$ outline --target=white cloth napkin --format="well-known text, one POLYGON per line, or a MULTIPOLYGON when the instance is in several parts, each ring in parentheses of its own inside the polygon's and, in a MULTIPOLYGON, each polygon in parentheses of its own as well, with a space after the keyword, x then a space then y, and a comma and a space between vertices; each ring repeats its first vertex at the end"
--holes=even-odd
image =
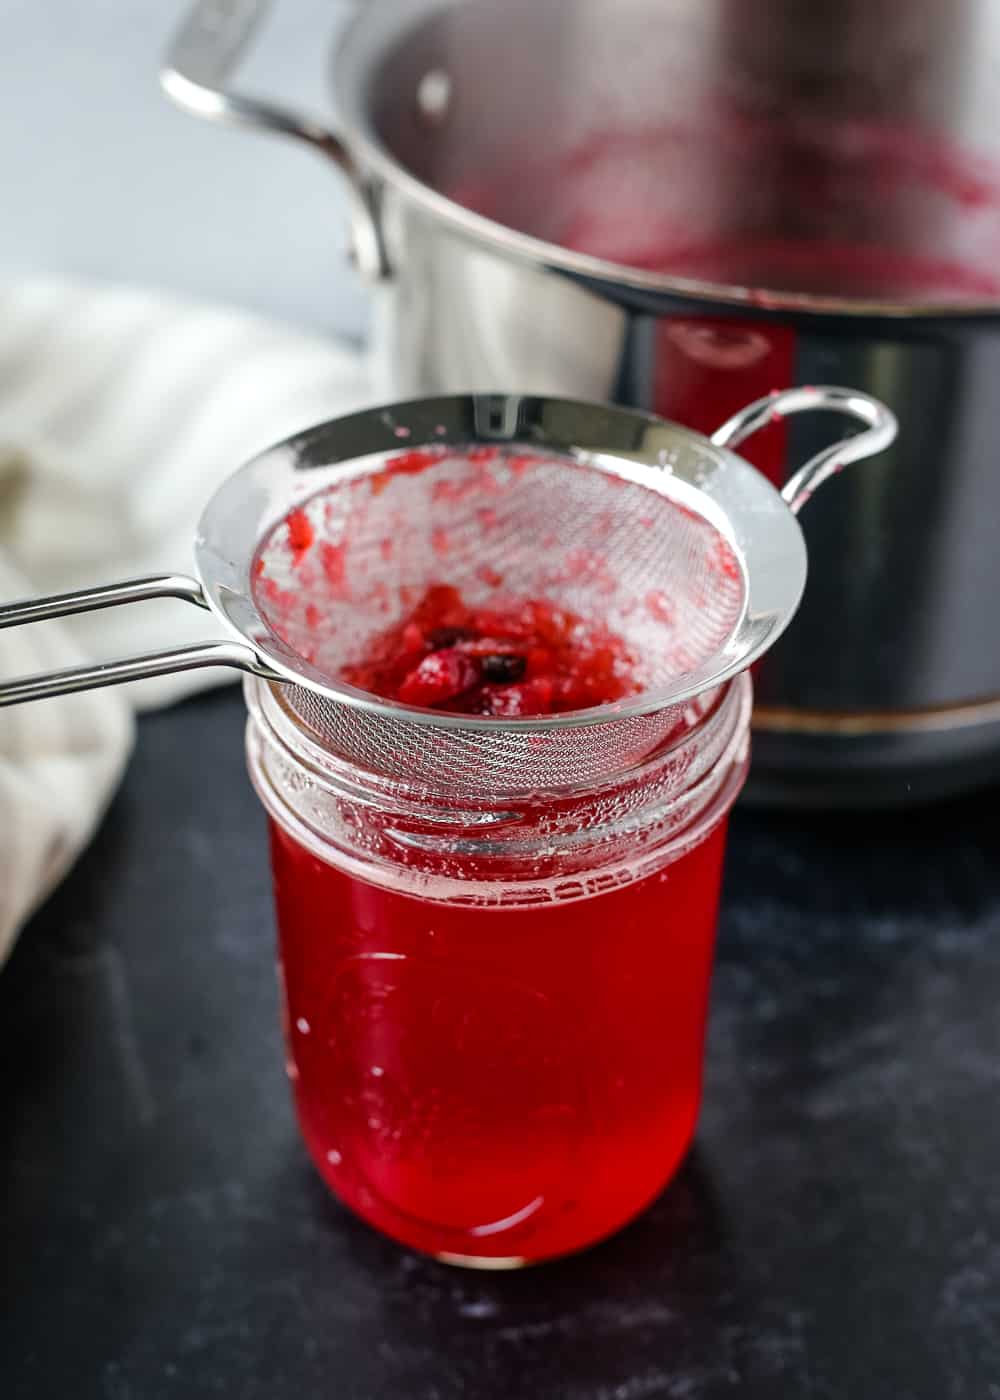
MULTIPOLYGON (((0 290, 0 602, 150 573, 191 571, 193 532, 202 507, 217 483, 250 455, 304 426, 363 405, 370 398, 365 363, 358 351, 235 311, 175 301, 142 291, 48 282, 0 290)), ((133 711, 166 703, 233 675, 212 669, 0 710, 0 962, 21 925, 60 879, 91 835, 122 773, 132 743, 133 711)), ((179 601, 143 604, 0 632, 0 676, 6 678, 200 640, 214 631, 209 615, 179 601)))

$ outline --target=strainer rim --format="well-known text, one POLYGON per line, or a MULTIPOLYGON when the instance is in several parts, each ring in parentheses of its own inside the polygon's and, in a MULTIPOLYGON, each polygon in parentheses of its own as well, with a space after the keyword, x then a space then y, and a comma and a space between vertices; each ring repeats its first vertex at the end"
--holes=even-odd
POLYGON ((806 553, 801 528, 778 490, 744 459, 700 433, 641 410, 561 397, 512 393, 425 396, 362 410, 311 426, 262 450, 226 479, 205 506, 195 538, 195 564, 209 606, 230 634, 254 649, 279 680, 307 688, 325 700, 399 722, 474 732, 496 732, 501 728, 526 732, 588 727, 651 714, 684 702, 744 671, 776 641, 794 616, 806 582, 806 553), (470 445, 520 446, 558 455, 581 466, 608 470, 669 497, 699 495, 701 514, 728 540, 743 573, 744 597, 740 614, 724 644, 706 662, 668 683, 604 705, 552 715, 500 718, 422 709, 360 691, 319 671, 272 632, 254 597, 252 570, 260 545, 291 509, 315 495, 336 474, 364 458, 435 446, 457 447, 470 445))

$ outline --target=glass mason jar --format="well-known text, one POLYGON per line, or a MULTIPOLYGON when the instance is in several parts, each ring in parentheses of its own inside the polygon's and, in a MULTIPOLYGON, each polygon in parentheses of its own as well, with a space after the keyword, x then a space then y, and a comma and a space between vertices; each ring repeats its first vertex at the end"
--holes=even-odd
POLYGON ((477 789, 433 790, 352 766, 305 728, 274 685, 248 680, 248 768, 270 820, 288 1061, 302 1132, 315 1164, 339 1199, 395 1240, 450 1262, 483 1267, 515 1267, 579 1249, 618 1229, 653 1199, 675 1171, 691 1140, 699 1107, 705 1025, 727 818, 746 775, 751 697, 750 679, 743 676, 689 706, 678 733, 650 759, 590 785, 501 798, 477 789))

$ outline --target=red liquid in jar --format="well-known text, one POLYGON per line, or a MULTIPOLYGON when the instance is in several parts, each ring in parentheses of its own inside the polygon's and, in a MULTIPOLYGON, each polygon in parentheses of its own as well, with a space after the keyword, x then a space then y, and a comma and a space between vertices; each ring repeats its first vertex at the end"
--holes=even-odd
POLYGON ((474 908, 413 897, 352 876, 317 858, 272 820, 271 835, 291 1074, 303 1135, 321 1174, 344 1203, 387 1235, 427 1253, 467 1260, 535 1261, 577 1249, 611 1233, 650 1202, 672 1175, 691 1141, 699 1104, 705 1020, 725 835, 725 820, 666 867, 633 883, 578 900, 522 907, 474 908))

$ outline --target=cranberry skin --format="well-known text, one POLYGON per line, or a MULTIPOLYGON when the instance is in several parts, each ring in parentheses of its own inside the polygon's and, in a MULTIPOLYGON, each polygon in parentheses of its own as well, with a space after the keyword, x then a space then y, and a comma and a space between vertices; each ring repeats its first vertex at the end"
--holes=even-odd
POLYGON ((314 532, 312 524, 306 512, 299 507, 290 512, 287 518, 287 525, 289 542, 293 555, 293 562, 298 563, 304 554, 311 548, 314 538, 314 532))
POLYGON ((498 717, 520 717, 552 713, 553 687, 549 678, 537 678, 523 683, 495 686, 483 686, 483 712, 498 717))
POLYGON ((467 628, 456 626, 441 626, 433 629, 427 636, 427 643, 432 650, 436 651, 453 647, 459 643, 473 641, 474 633, 467 628))
POLYGON ((398 698, 403 704, 422 707, 440 706, 476 685, 479 677, 476 665, 469 657, 453 648, 430 652, 404 679, 399 687, 398 698))
POLYGON ((493 653, 482 656, 480 660, 481 677, 484 681, 496 684, 509 684, 522 680, 526 672, 527 662, 524 656, 513 653, 493 653))

